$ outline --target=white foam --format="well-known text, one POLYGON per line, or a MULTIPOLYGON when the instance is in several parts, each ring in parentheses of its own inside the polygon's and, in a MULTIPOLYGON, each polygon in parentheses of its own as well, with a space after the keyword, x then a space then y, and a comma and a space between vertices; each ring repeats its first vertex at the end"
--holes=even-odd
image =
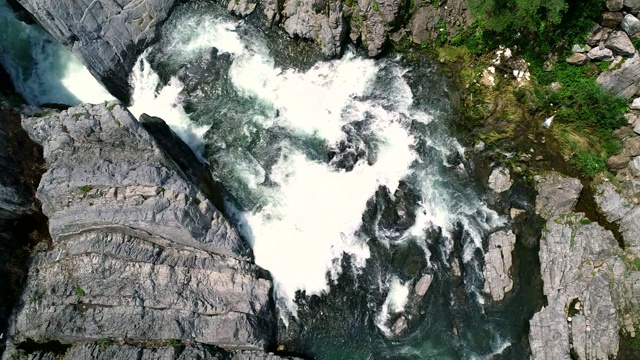
POLYGON ((74 55, 62 45, 56 41, 47 33, 36 25, 28 25, 16 19, 14 13, 5 2, 0 1, 0 28, 4 30, 0 40, 0 60, 11 77, 18 91, 30 105, 40 105, 46 103, 62 103, 72 105, 76 105, 80 103, 98 103, 114 99, 74 55))
POLYGON ((387 336, 391 335, 391 331, 388 325, 389 315, 402 313, 405 309, 408 299, 410 286, 412 282, 408 281, 403 283, 397 276, 392 276, 388 285, 388 293, 382 306, 381 309, 376 318, 376 324, 381 331, 387 336))
POLYGON ((197 155, 201 156, 204 149, 203 137, 210 126, 194 126, 182 106, 182 99, 180 95, 183 85, 176 77, 172 78, 168 84, 157 91, 160 84, 160 79, 158 75, 151 67, 146 58, 147 52, 141 55, 133 69, 130 79, 133 91, 129 110, 138 119, 142 113, 162 118, 184 142, 188 144, 197 155))

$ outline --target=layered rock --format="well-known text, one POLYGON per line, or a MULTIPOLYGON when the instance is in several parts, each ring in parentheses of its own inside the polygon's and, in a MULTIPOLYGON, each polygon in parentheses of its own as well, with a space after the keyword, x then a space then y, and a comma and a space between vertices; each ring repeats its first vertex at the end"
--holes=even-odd
POLYGON ((285 3, 282 12, 282 16, 284 17, 283 26, 285 30, 290 36, 311 39, 317 42, 323 50, 324 54, 332 57, 340 54, 346 34, 347 26, 342 11, 342 2, 326 2, 318 0, 290 0, 285 3))
POLYGON ((110 0, 106 1, 74 0, 17 0, 21 5, 33 15, 46 31, 68 48, 84 63, 95 78, 102 82, 112 95, 124 101, 128 101, 130 93, 128 76, 138 57, 144 49, 156 40, 157 28, 163 24, 176 4, 177 0, 110 0))
MULTIPOLYGON (((22 123, 32 139, 43 146, 48 170, 43 176, 37 194, 48 217, 53 244, 52 249, 34 254, 26 285, 10 322, 9 342, 20 354, 26 342, 47 343, 55 341, 78 353, 77 358, 136 358, 135 354, 163 354, 169 358, 191 358, 189 351, 201 351, 190 347, 175 355, 169 347, 177 343, 213 345, 234 353, 237 359, 268 358, 262 351, 272 345, 274 326, 272 286, 269 274, 252 263, 252 252, 207 196, 195 184, 196 173, 187 174, 182 168, 194 154, 184 154, 185 144, 171 146, 171 137, 155 139, 119 103, 101 105, 84 105, 45 117, 25 118, 22 123), (108 351, 96 346, 95 342, 115 344, 108 351), (256 356, 235 354, 241 350, 257 351, 256 356)), ((209 358, 228 358, 214 351, 209 358)))
MULTIPOLYGON (((542 234, 539 253, 543 283, 543 290, 548 304, 531 318, 529 338, 533 359, 598 359, 615 358, 619 350, 619 333, 634 335, 634 327, 638 322, 637 316, 638 306, 636 298, 640 287, 637 282, 640 273, 637 268, 629 263, 629 255, 622 250, 611 232, 592 222, 582 214, 571 212, 579 194, 576 186, 563 197, 559 197, 558 187, 548 185, 558 181, 557 173, 539 177, 539 201, 535 208, 546 209, 542 213, 548 220, 542 234), (549 183, 549 177, 556 180, 549 183)), ((618 218, 625 212, 626 203, 613 204, 597 200, 611 217, 618 218)), ((602 185, 596 199, 611 191, 607 185, 602 185)), ((579 184, 576 179, 563 178, 561 182, 579 184)))

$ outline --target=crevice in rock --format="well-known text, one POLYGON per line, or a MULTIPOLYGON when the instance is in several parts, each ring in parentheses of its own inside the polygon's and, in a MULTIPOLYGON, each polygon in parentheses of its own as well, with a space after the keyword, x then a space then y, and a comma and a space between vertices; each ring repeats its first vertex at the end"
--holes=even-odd
POLYGON ((20 343, 15 347, 19 350, 21 350, 29 354, 37 352, 44 352, 53 353, 57 355, 63 355, 70 349, 72 345, 67 344, 63 344, 58 341, 50 341, 41 343, 33 340, 27 337, 26 341, 20 343))
POLYGON ((598 206, 595 200, 595 195, 593 189, 587 180, 581 179, 583 188, 575 208, 574 212, 579 213, 584 213, 588 219, 599 224, 603 228, 610 231, 613 235, 621 249, 625 250, 625 245, 623 237, 620 231, 619 224, 618 222, 609 222, 603 214, 598 211, 598 206))

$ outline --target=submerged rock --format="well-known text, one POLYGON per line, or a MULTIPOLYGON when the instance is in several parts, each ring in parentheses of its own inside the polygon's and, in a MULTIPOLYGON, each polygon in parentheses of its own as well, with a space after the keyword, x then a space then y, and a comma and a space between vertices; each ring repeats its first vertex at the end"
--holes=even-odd
POLYGON ((130 89, 128 81, 129 74, 140 54, 152 43, 156 40, 157 30, 167 18, 178 1, 174 0, 143 0, 78 2, 74 0, 17 0, 21 5, 35 17, 45 30, 74 53, 87 67, 90 72, 107 88, 111 94, 123 101, 129 101, 130 89))
MULTIPOLYGON (((102 339, 141 344, 131 348, 119 345, 112 348, 114 355, 166 353, 171 359, 170 348, 158 350, 152 345, 168 341, 209 344, 230 350, 256 350, 261 355, 235 358, 270 358, 261 352, 272 343, 275 326, 271 280, 267 272, 253 264, 251 250, 218 210, 180 166, 179 151, 162 148, 168 139, 157 141, 120 104, 84 105, 45 117, 23 119, 23 125, 33 140, 42 144, 48 168, 36 193, 48 218, 53 244, 52 249, 34 254, 26 285, 11 318, 8 341, 13 347, 29 341, 38 343, 59 342, 65 346, 102 339)), ((108 358, 95 352, 95 345, 74 346, 71 350, 97 359, 108 358)))

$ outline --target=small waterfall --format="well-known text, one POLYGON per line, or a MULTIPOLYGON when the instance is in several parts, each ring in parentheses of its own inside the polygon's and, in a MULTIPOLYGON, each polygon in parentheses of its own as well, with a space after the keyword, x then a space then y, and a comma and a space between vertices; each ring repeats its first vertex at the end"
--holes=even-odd
POLYGON ((10 76, 18 91, 30 105, 41 105, 47 103, 58 103, 72 105, 77 105, 81 103, 98 103, 114 99, 74 55, 37 25, 28 25, 16 19, 12 10, 5 0, 0 0, 0 28, 2 32, 0 39, 0 61, 10 76))

